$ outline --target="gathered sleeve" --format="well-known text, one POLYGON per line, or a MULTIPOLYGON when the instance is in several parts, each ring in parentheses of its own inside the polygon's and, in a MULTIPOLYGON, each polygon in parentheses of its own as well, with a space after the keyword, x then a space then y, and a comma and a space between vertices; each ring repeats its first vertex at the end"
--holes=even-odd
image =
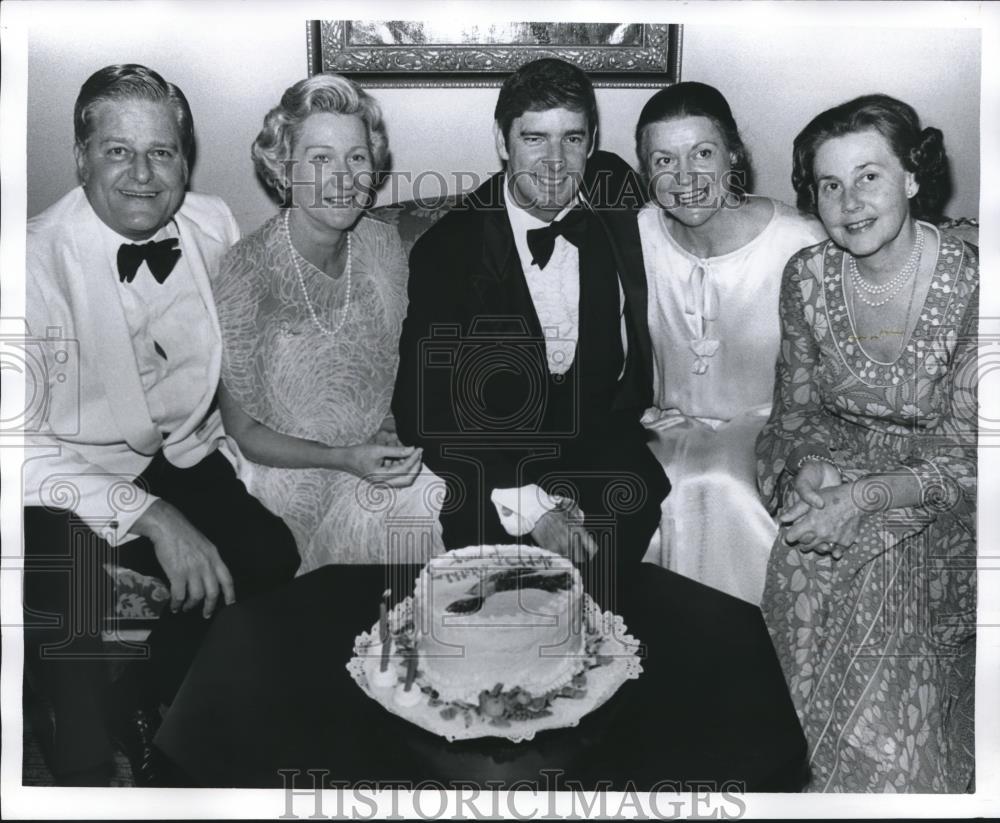
POLYGON ((771 413, 756 442, 758 489, 769 512, 773 513, 780 507, 786 479, 791 478, 785 467, 792 451, 803 444, 815 446, 821 452, 829 447, 829 427, 822 423, 824 415, 819 391, 814 377, 819 361, 819 347, 813 332, 813 324, 817 321, 815 294, 822 286, 823 245, 800 250, 788 261, 783 274, 779 300, 781 339, 776 368, 771 413))

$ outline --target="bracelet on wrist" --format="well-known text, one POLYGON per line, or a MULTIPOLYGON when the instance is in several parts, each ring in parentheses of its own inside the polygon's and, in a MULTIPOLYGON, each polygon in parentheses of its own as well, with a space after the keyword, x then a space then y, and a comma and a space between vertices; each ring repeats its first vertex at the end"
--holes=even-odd
POLYGON ((807 453, 800 458, 796 465, 794 470, 796 474, 801 470, 804 464, 808 461, 812 461, 825 463, 835 468, 840 474, 840 469, 837 463, 830 457, 816 453, 807 453))

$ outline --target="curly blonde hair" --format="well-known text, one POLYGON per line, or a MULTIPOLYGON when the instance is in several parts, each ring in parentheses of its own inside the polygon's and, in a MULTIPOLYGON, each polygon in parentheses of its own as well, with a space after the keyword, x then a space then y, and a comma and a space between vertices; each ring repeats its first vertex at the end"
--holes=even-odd
POLYGON ((324 112, 359 116, 365 125, 376 174, 386 170, 389 157, 388 140, 380 107, 376 100, 352 81, 336 73, 321 73, 299 81, 285 91, 278 105, 267 113, 262 129, 252 144, 251 154, 257 174, 265 185, 280 202, 287 201, 290 187, 285 176, 284 161, 290 158, 304 122, 312 114, 324 112))

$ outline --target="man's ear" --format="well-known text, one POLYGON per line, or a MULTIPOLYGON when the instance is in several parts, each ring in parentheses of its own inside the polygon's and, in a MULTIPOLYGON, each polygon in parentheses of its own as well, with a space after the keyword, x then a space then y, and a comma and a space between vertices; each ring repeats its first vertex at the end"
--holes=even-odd
POLYGON ((74 155, 76 163, 78 179, 82 186, 86 186, 89 178, 89 173, 86 162, 86 148, 78 143, 74 143, 74 155))
POLYGON ((505 162, 509 160, 509 153, 507 149, 506 140, 505 136, 502 131, 498 122, 495 121, 493 129, 496 148, 498 154, 501 160, 505 162))
POLYGON ((591 136, 590 145, 588 151, 587 157, 590 158, 593 154, 596 148, 598 141, 598 132, 596 126, 591 136))

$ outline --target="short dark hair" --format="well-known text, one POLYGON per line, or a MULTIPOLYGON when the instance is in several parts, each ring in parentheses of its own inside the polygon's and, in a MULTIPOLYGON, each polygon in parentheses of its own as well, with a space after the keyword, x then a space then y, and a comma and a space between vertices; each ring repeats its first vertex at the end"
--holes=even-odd
POLYGON ((651 97, 642 109, 635 131, 636 151, 641 169, 645 171, 644 152, 644 136, 646 128, 655 123, 683 117, 706 117, 715 124, 724 140, 726 151, 733 156, 732 171, 729 181, 729 188, 739 195, 745 195, 752 187, 752 169, 749 153, 743 141, 727 100, 715 87, 699 82, 680 82, 660 90, 651 97))
POLYGON ((598 124, 596 99, 591 81, 581 69, 563 60, 555 58, 542 58, 523 65, 504 81, 499 94, 494 113, 495 120, 506 142, 513 121, 528 111, 536 112, 557 108, 562 108, 582 113, 586 116, 589 136, 593 140, 598 124))
POLYGON ((918 115, 910 105, 884 94, 870 94, 853 99, 823 112, 812 120, 794 139, 792 181, 800 209, 813 213, 817 211, 814 166, 815 155, 822 144, 830 139, 858 132, 874 130, 882 135, 905 170, 914 174, 919 190, 910 202, 911 214, 916 218, 937 222, 950 191, 950 176, 942 132, 931 127, 921 129, 918 115))
POLYGON ((157 72, 138 64, 117 64, 104 67, 90 76, 82 86, 74 106, 74 137, 78 149, 84 149, 93 129, 93 116, 96 109, 103 102, 114 100, 144 100, 167 103, 173 110, 181 142, 181 151, 189 167, 193 161, 195 139, 192 114, 186 98, 180 88, 164 80, 157 72))

